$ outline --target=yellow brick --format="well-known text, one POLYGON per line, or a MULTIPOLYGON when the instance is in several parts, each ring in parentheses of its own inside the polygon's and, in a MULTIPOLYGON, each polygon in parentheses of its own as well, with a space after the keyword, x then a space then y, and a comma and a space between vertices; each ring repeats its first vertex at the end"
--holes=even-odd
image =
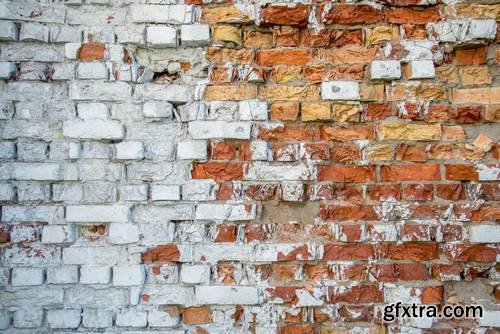
POLYGON ((372 29, 366 29, 366 44, 371 45, 386 41, 390 41, 398 37, 398 31, 397 27, 389 26, 379 26, 372 29))
POLYGON ((226 25, 221 25, 219 26, 215 26, 213 29, 213 36, 214 41, 231 42, 240 45, 242 41, 241 33, 241 29, 240 28, 236 26, 226 25))
POLYGON ((302 68, 297 66, 276 66, 271 72, 270 76, 271 80, 275 83, 284 83, 300 79, 301 78, 302 68))
POLYGON ((360 96, 362 101, 372 101, 383 102, 384 100, 384 84, 371 84, 361 83, 360 86, 360 96))
POLYGON ((500 104, 500 87, 489 87, 487 88, 461 89, 455 89, 457 88, 451 90, 451 102, 459 104, 475 103, 480 104, 500 104))
POLYGON ((303 100, 310 101, 319 100, 319 91, 318 87, 314 86, 276 86, 274 87, 260 87, 260 94, 262 99, 274 100, 284 100, 299 101, 303 100))
POLYGON ((457 17, 468 18, 489 18, 493 19, 500 20, 500 4, 491 5, 473 4, 458 4, 453 8, 455 8, 457 17))
POLYGON ((368 157, 370 161, 385 161, 392 160, 393 158, 393 147, 390 145, 381 144, 379 145, 375 145, 368 148, 368 157))
POLYGON ((359 122, 361 109, 360 105, 352 104, 334 104, 333 107, 333 120, 341 122, 348 122, 346 121, 355 122, 359 122))
POLYGON ((436 70, 436 78, 447 83, 458 83, 459 81, 458 77, 457 66, 453 65, 443 65, 435 68, 436 70))
POLYGON ((330 119, 330 103, 326 102, 320 103, 302 103, 301 110, 301 115, 302 121, 328 120, 330 119))
POLYGON ((248 15, 239 10, 233 5, 229 6, 208 8, 203 8, 202 15, 202 21, 204 21, 212 24, 217 23, 247 23, 251 21, 248 15))
POLYGON ((441 100, 445 98, 445 91, 443 85, 439 84, 435 84, 423 83, 418 86, 416 92, 416 97, 420 99, 427 100, 441 100))
POLYGON ((461 83, 465 85, 474 85, 487 84, 491 84, 492 80, 487 66, 468 66, 460 68, 459 72, 461 83))
POLYGON ((212 86, 208 86, 205 92, 204 97, 205 101, 229 100, 240 100, 253 99, 257 97, 257 87, 253 85, 214 85, 212 86))
POLYGON ((385 123, 379 125, 379 140, 397 140, 412 140, 416 141, 427 140, 439 140, 441 136, 441 126, 438 124, 423 124, 401 123, 385 123))

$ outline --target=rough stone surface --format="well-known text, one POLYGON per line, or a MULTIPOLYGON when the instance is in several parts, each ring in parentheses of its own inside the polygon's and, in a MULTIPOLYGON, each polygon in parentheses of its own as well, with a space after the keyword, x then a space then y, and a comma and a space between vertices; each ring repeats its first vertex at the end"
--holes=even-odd
POLYGON ((0 333, 103 333, 134 334, 239 333, 274 334, 497 333, 499 328, 500 170, 499 122, 500 118, 500 5, 494 0, 233 1, 193 0, 24 0, 0 2, 0 333), (385 304, 394 303, 481 305, 485 309, 481 319, 401 318, 387 324, 381 317, 385 304))

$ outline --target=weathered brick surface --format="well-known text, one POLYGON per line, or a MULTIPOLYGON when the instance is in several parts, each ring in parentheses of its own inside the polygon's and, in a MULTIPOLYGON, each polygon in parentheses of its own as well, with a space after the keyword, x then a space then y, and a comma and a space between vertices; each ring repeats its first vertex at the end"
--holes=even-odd
POLYGON ((407 0, 328 1, 77 0, 55 1, 0 1, 0 333, 298 333, 495 333, 499 326, 500 182, 500 78, 500 6, 497 1, 407 0), (395 302, 431 304, 482 304, 487 312, 481 320, 418 319, 384 323, 379 316, 384 304, 395 302))

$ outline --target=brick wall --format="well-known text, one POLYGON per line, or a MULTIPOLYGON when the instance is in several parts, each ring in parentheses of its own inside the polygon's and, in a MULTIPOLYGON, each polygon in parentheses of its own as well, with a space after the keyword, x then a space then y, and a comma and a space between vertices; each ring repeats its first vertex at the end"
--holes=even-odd
POLYGON ((431 0, 317 1, 274 2, 177 0, 0 1, 0 333, 86 332, 141 333, 347 333, 358 334, 409 333, 494 333, 500 325, 498 256, 500 239, 499 135, 500 105, 500 35, 496 21, 500 19, 500 6, 493 1, 431 0), (429 318, 382 323, 382 305, 396 302, 431 304, 482 304, 487 312, 482 320, 451 321, 429 318))

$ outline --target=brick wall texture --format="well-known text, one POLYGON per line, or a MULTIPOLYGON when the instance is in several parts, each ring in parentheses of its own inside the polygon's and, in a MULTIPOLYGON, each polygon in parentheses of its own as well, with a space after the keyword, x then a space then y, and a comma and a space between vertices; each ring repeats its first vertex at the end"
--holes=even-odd
POLYGON ((394 0, 350 1, 292 0, 286 3, 264 0, 2 0, 0 8, 0 333, 240 333, 275 334, 496 333, 500 326, 500 182, 500 28, 500 4, 494 0, 394 0), (386 324, 381 316, 384 305, 400 301, 406 304, 481 304, 485 317, 476 320, 402 319, 386 324))

